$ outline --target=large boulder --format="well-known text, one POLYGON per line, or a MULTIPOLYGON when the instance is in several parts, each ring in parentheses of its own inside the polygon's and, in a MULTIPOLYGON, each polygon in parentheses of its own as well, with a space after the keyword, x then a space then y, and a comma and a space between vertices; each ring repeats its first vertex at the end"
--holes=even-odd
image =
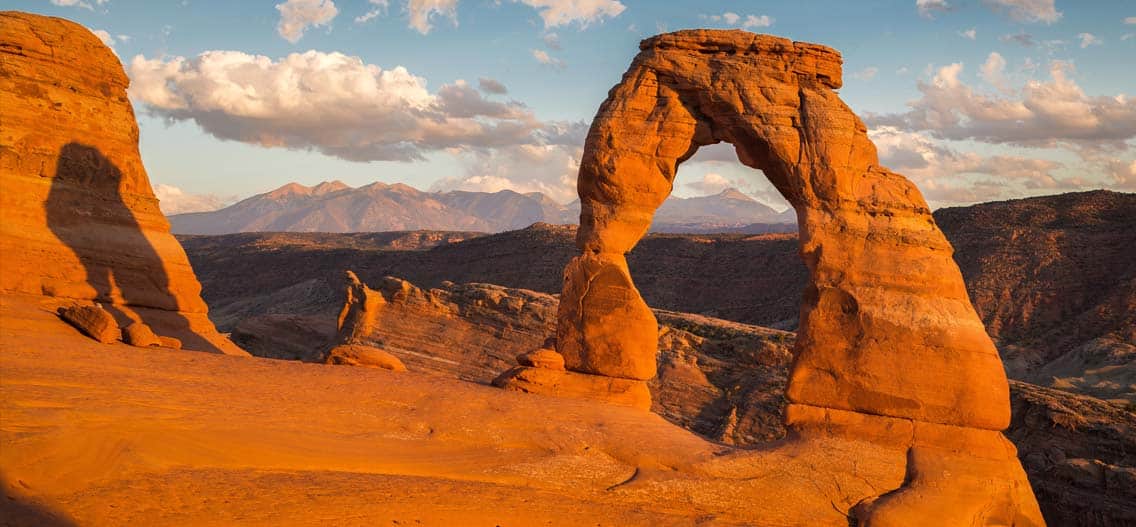
POLYGON ((14 12, 0 12, 0 157, 0 256, 0 294, 35 303, 99 302, 122 326, 141 320, 159 334, 179 339, 187 349, 245 355, 242 350, 216 331, 199 292, 201 288, 179 243, 169 234, 169 225, 160 211, 138 151, 139 132, 126 90, 129 81, 115 54, 88 30, 67 20, 14 12))

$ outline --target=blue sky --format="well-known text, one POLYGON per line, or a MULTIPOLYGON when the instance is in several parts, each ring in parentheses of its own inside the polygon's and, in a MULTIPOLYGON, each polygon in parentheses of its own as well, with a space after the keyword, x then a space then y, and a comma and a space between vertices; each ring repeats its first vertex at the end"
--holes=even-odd
MULTIPOLYGON (((142 156, 167 212, 211 206, 297 181, 308 185, 336 178, 356 187, 376 181, 403 182, 422 189, 542 191, 563 202, 573 199, 575 168, 587 123, 636 53, 638 41, 656 33, 694 27, 733 27, 828 45, 842 51, 845 62, 844 100, 868 123, 885 164, 914 180, 934 206, 1097 188, 1136 191, 1136 7, 1132 1, 940 0, 763 2, 592 0, 297 0, 240 1, 18 0, 10 8, 70 18, 92 29, 114 48, 132 79, 131 95, 140 123, 142 156)), ((706 194, 732 186, 778 207, 784 204, 760 174, 736 163, 729 149, 708 147, 680 169, 674 193, 686 196, 706 194)))

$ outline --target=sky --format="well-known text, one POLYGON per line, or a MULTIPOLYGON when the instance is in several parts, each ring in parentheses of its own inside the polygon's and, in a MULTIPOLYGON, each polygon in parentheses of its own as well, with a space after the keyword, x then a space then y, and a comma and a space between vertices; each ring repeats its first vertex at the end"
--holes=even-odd
MULTIPOLYGON (((587 127, 608 90, 620 80, 644 37, 685 28, 736 28, 827 45, 843 53, 845 82, 839 96, 866 122, 883 164, 913 180, 934 207, 1101 188, 1136 192, 1136 24, 1136 1, 942 0, 753 2, 625 0, 281 0, 247 1, 175 0, 8 0, 4 7, 71 19, 88 27, 115 51, 131 79, 130 97, 140 124, 142 158, 166 213, 209 209, 295 181, 307 185, 335 179, 353 186, 401 182, 424 190, 539 191, 564 204, 575 199, 575 177, 587 127)), ((787 206, 761 173, 740 165, 728 144, 703 148, 677 171, 675 196, 706 195, 734 187, 781 210, 787 206)))

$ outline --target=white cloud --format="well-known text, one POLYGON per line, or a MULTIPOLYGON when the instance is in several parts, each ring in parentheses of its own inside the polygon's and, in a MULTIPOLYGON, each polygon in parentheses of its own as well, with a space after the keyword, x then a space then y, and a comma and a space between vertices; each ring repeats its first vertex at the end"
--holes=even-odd
POLYGON ((428 34, 433 28, 433 22, 436 17, 448 18, 454 27, 458 26, 457 13, 458 0, 408 0, 406 6, 409 19, 408 26, 423 34, 428 34))
POLYGON ((294 44, 298 42, 309 27, 327 26, 339 14, 333 0, 288 0, 275 6, 280 13, 280 19, 277 26, 277 33, 286 40, 294 44))
POLYGON ((234 202, 236 198, 230 197, 223 198, 213 194, 194 194, 188 193, 178 187, 164 184, 155 184, 154 192, 159 201, 159 206, 163 214, 168 215, 196 212, 206 212, 220 209, 234 202))
POLYGON ((367 0, 372 7, 362 15, 358 16, 354 19, 354 22, 359 23, 365 23, 385 13, 389 6, 389 0, 367 0))
POLYGON ((1080 48, 1084 49, 1090 46, 1097 45, 1101 45, 1102 41, 1097 37, 1090 33, 1081 33, 1077 35, 1080 40, 1080 48))
POLYGON ((1053 24, 1063 17, 1063 13, 1057 10, 1055 6, 1055 0, 984 0, 985 4, 995 10, 1006 14, 1015 22, 1053 24))
POLYGON ((1126 17, 1123 22, 1127 25, 1136 25, 1136 16, 1132 17, 1126 17))
POLYGON ((878 73, 878 67, 870 66, 858 71, 851 74, 851 77, 856 79, 865 81, 873 79, 878 73))
POLYGON ((552 66, 556 68, 563 68, 566 64, 561 60, 551 56, 545 51, 537 49, 532 49, 531 54, 539 63, 552 66))
POLYGON ((721 14, 709 15, 699 15, 700 18, 711 22, 720 22, 728 26, 742 27, 748 29, 763 27, 769 27, 773 25, 776 20, 766 15, 740 15, 734 12, 725 12, 721 14))
POLYGON ((911 110, 903 114, 882 116, 869 115, 867 120, 876 125, 893 125, 909 131, 927 131, 936 137, 961 140, 966 139, 1031 147, 1067 146, 1078 150, 1082 155, 1101 150, 1125 149, 1125 142, 1136 137, 1136 101, 1123 94, 1112 96, 1088 96, 1071 77, 1072 65, 1061 61, 1052 61, 1049 69, 1050 81, 1029 80, 1020 89, 1012 90, 1012 96, 1002 97, 979 93, 959 79, 964 65, 957 63, 940 68, 930 82, 920 82, 916 85, 923 96, 909 103, 911 110))
POLYGON ((920 16, 927 18, 934 18, 935 12, 945 12, 951 9, 951 5, 945 0, 916 0, 916 7, 920 16))
POLYGON ((492 148, 525 144, 560 144, 565 140, 552 124, 539 122, 521 103, 488 101, 463 80, 444 85, 432 94, 426 87, 426 80, 400 67, 386 70, 341 53, 312 51, 291 54, 278 60, 234 51, 208 51, 194 58, 174 57, 147 59, 139 54, 130 62, 131 97, 148 111, 167 119, 192 121, 217 138, 274 147, 312 149, 351 161, 422 159, 425 153, 448 149, 492 148))
POLYGON ((576 180, 579 168, 579 160, 582 155, 582 138, 577 145, 521 145, 485 151, 469 151, 458 156, 464 171, 463 176, 442 179, 432 185, 431 191, 459 190, 493 192, 507 189, 522 193, 541 192, 557 202, 566 203, 576 198, 576 180))
POLYGON ((115 39, 108 31, 100 29, 90 31, 95 35, 108 47, 114 52, 115 39))
POLYGON ((84 0, 50 0, 53 5, 65 7, 77 7, 90 10, 93 10, 95 5, 101 6, 110 2, 107 0, 94 0, 94 4, 91 3, 84 0))
POLYGON ((478 87, 482 92, 498 95, 502 95, 506 94, 508 90, 504 84, 494 79, 482 77, 478 79, 478 87))
POLYGON ((1107 173, 1115 186, 1123 190, 1136 191, 1136 160, 1127 160, 1114 159, 1106 161, 1106 167, 1107 173))
POLYGON ((1006 62, 1002 55, 996 52, 991 52, 985 62, 980 68, 979 76, 989 84, 1002 91, 1010 90, 1007 80, 1004 75, 1006 62))
POLYGON ((617 0, 513 0, 534 8, 542 19, 546 28, 556 27, 575 23, 583 27, 602 21, 607 18, 615 18, 625 10, 626 6, 617 0))
POLYGON ((876 145, 882 164, 904 175, 914 182, 933 206, 949 205, 1018 197, 1022 195, 1078 189, 1091 185, 1082 179, 1061 177, 1057 173, 1066 167, 1061 163, 1049 160, 1009 155, 984 156, 971 152, 960 152, 940 144, 927 134, 916 132, 907 132, 891 126, 880 126, 869 131, 869 136, 876 145))
POLYGON ((1021 45, 1024 47, 1033 47, 1036 43, 1031 34, 1030 34, 1023 31, 1016 34, 1011 34, 1003 35, 998 39, 1003 42, 1013 42, 1021 45))
POLYGON ((703 175, 701 179, 687 183, 684 186, 694 191, 699 195, 708 195, 717 194, 727 189, 739 186, 717 172, 708 172, 703 175))
POLYGON ((960 31, 958 34, 964 38, 971 40, 976 40, 976 34, 977 36, 976 28, 971 28, 964 31, 960 31))
POLYGON ((561 50, 561 44, 558 33, 547 33, 542 38, 547 48, 554 50, 561 50))

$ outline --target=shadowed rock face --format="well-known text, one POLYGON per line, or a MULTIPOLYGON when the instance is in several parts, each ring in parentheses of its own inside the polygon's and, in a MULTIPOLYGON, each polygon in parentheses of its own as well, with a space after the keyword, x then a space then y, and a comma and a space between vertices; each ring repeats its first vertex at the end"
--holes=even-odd
POLYGON ((138 152, 138 129, 125 91, 129 81, 116 57, 97 37, 79 25, 59 19, 3 11, 0 15, 0 119, 5 133, 0 134, 0 176, 4 186, 0 196, 0 246, 0 292, 44 305, 97 301, 124 326, 140 320, 162 335, 179 339, 187 349, 245 354, 215 330, 200 295, 200 286, 179 243, 169 234, 168 224, 160 212, 138 152))
POLYGON ((656 320, 631 281, 625 256, 646 233, 657 210, 671 192, 677 166, 703 146, 725 141, 734 145, 741 163, 762 171, 797 211, 801 254, 810 273, 801 306, 799 338, 787 390, 786 422, 805 439, 838 436, 907 446, 906 476, 903 486, 861 502, 854 513, 864 525, 904 525, 938 516, 947 524, 1040 524, 1044 522, 1012 445, 998 432, 1010 424, 1009 387, 996 350, 972 307, 949 245, 917 188, 905 178, 882 167, 863 124, 833 91, 841 85, 841 56, 830 48, 740 31, 691 30, 661 35, 643 41, 627 73, 601 106, 588 134, 577 183, 582 208, 576 245, 583 252, 566 266, 557 327, 558 348, 569 370, 594 375, 645 380, 654 373, 656 320))

